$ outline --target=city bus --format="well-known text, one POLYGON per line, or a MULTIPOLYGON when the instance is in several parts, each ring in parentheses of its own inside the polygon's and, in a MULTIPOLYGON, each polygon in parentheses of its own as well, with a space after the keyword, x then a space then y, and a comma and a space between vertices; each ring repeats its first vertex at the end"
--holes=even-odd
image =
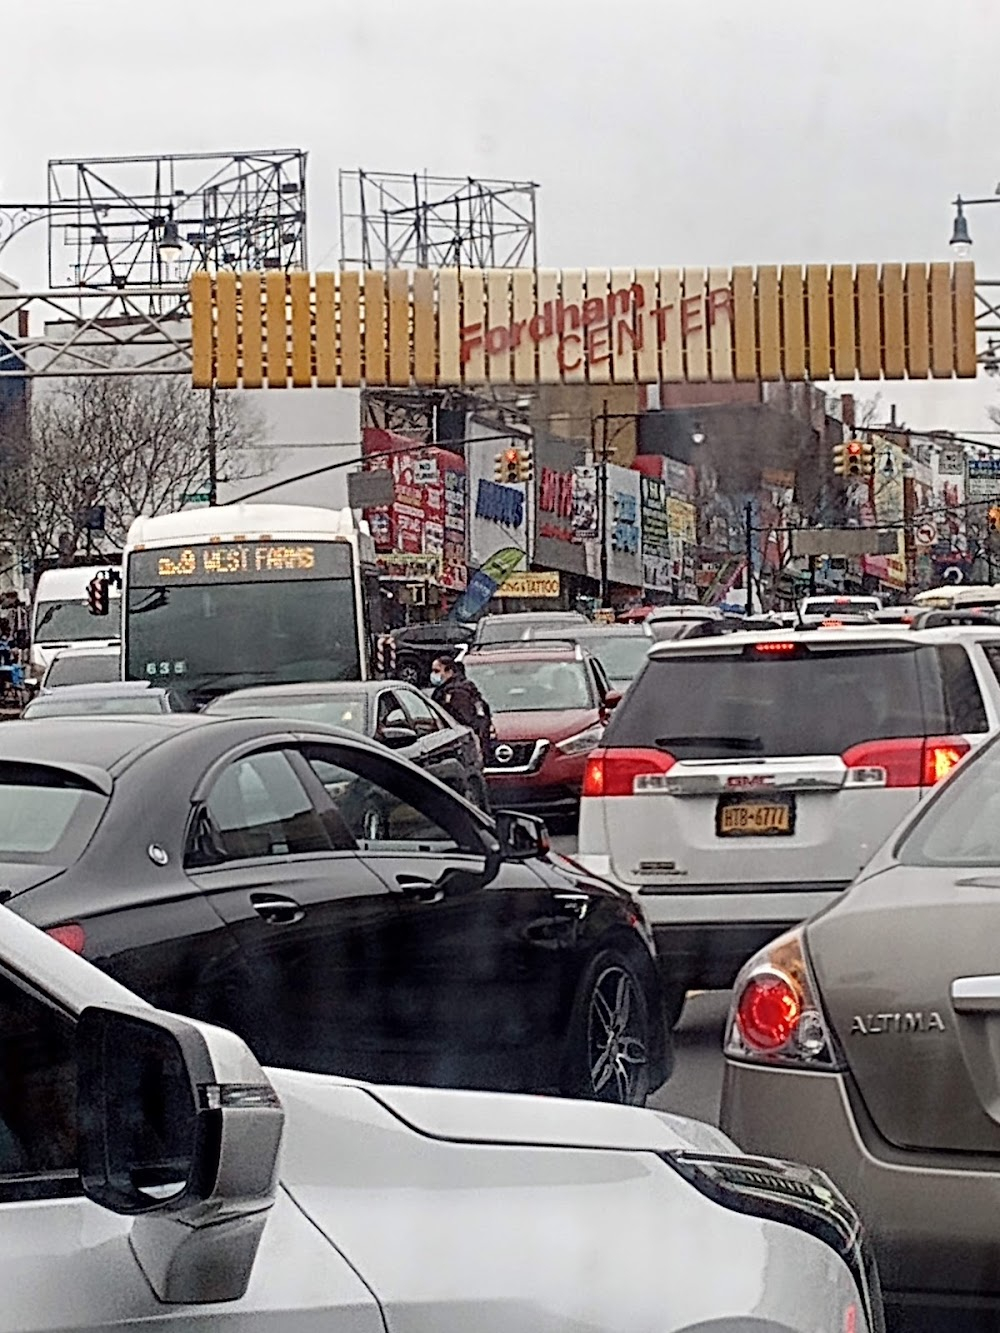
POLYGON ((352 511, 274 504, 236 504, 135 519, 129 530, 122 563, 122 675, 124 680, 144 680, 185 690, 199 703, 232 689, 256 684, 369 679, 372 673, 373 641, 380 629, 380 603, 374 545, 367 524, 356 519, 352 511))

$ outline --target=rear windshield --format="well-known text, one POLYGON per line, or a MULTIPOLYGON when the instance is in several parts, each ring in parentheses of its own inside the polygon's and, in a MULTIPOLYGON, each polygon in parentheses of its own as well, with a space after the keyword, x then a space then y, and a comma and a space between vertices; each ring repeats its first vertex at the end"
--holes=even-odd
POLYGON ((71 864, 84 849, 97 826, 106 805, 106 798, 72 775, 41 766, 0 761, 0 862, 43 863, 63 866, 71 864))
POLYGON ((551 617, 542 613, 527 617, 499 617, 495 620, 481 621, 477 627, 475 637, 477 643, 497 643, 518 641, 525 637, 530 629, 532 634, 540 630, 553 630, 564 629, 568 631, 567 637, 572 639, 572 631, 575 626, 587 623, 586 618, 567 614, 562 617, 551 617))
POLYGON ((364 734, 366 725, 366 701, 362 695, 319 699, 310 696, 274 697, 258 700, 235 697, 216 700, 207 711, 212 714, 223 713, 254 717, 266 716, 293 720, 304 723, 316 723, 345 729, 364 734))
POLYGON ((28 705, 21 716, 28 718, 110 715, 159 714, 164 711, 163 704, 159 696, 139 696, 97 696, 85 698, 65 699, 56 697, 39 699, 28 705))
POLYGON ((61 643, 118 638, 120 631, 121 598, 115 597, 109 600, 108 616, 96 617, 90 613, 86 599, 42 602, 36 606, 33 637, 36 643, 61 643))
POLYGON ((901 841, 896 852, 898 861, 904 865, 1000 868, 1000 747, 994 742, 977 755, 965 761, 901 841))
POLYGON ((683 759, 713 759, 740 756, 841 755, 853 745, 869 740, 987 730, 982 701, 966 652, 959 647, 917 649, 809 650, 795 657, 730 654, 679 655, 648 662, 614 715, 605 734, 605 744, 620 747, 657 745, 683 759))
POLYGON ((475 683, 494 713, 529 711, 553 711, 592 708, 594 703, 586 671, 581 662, 530 660, 477 663, 466 659, 467 676, 475 683))
POLYGON ((82 654, 59 656, 53 662, 44 679, 45 688, 69 685, 105 683, 117 680, 120 676, 120 660, 116 655, 92 654, 82 654))

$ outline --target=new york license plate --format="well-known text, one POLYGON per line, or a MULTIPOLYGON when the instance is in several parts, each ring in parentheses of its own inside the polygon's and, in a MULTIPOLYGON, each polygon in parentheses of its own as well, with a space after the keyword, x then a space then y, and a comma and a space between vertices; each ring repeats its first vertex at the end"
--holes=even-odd
POLYGON ((775 836, 790 835, 794 833, 795 812, 792 798, 767 800, 736 797, 722 797, 719 801, 716 817, 716 833, 721 837, 758 836, 775 836))

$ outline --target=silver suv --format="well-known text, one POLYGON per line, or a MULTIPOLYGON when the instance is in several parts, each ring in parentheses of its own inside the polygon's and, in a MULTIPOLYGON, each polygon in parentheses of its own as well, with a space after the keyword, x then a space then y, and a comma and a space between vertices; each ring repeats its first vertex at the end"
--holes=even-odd
POLYGON ((578 861, 641 896, 673 992, 671 1009, 679 1015, 687 987, 728 987, 744 961, 774 936, 820 909, 845 887, 901 820, 964 755, 1000 729, 1000 626, 944 623, 955 618, 937 616, 938 628, 871 626, 786 633, 742 633, 655 645, 586 766, 580 820, 578 861))

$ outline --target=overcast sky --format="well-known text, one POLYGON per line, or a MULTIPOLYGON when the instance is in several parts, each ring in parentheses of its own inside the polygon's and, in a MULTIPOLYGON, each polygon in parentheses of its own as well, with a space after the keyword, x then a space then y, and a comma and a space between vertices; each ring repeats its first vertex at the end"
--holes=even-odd
MULTIPOLYGON (((30 0, 5 27, 3 67, 4 151, 0 159, 0 201, 43 198, 48 158, 299 146, 309 151, 311 261, 333 265, 337 258, 336 176, 341 167, 535 179, 539 184, 539 246, 543 265, 562 266, 947 259, 954 194, 991 195, 1000 179, 1000 4, 995 0, 843 0, 822 6, 798 0, 128 0, 30 0)), ((890 390, 910 424, 969 430, 984 425, 983 405, 1000 394, 989 384, 890 390)), ((1000 203, 969 212, 980 275, 1000 277, 1000 203)), ((38 228, 5 253, 2 268, 28 284, 44 275, 38 228)))

